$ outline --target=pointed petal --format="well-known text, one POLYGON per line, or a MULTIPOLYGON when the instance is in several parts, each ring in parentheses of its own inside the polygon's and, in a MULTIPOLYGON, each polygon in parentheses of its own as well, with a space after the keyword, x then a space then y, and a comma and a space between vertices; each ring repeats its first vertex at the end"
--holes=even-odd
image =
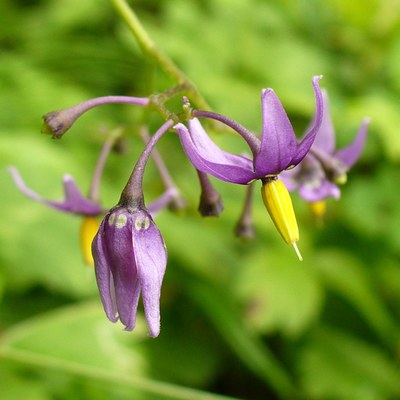
POLYGON ((115 322, 118 320, 116 313, 117 313, 115 301, 113 294, 112 282, 110 269, 104 241, 104 219, 92 243, 92 250, 95 266, 95 271, 98 288, 105 312, 110 321, 115 322))
POLYGON ((368 119, 364 119, 356 137, 354 141, 348 146, 340 150, 335 153, 335 157, 339 159, 343 162, 349 167, 353 166, 360 156, 364 146, 366 138, 367 130, 370 120, 368 119))
POLYGON ((228 182, 242 184, 246 184, 255 178, 252 162, 248 158, 241 156, 225 152, 221 149, 210 139, 198 120, 199 119, 193 119, 189 121, 189 130, 182 124, 178 124, 174 127, 178 134, 182 145, 189 159, 196 169, 213 176, 221 180, 228 182))
MULTIPOLYGON (((331 116, 330 112, 329 99, 326 90, 322 89, 323 109, 323 115, 321 125, 317 133, 314 141, 313 146, 318 148, 324 151, 329 154, 333 154, 335 147, 335 134, 331 116)), ((313 122, 315 124, 315 116, 313 122)))
POLYGON ((174 187, 167 189, 164 193, 151 203, 147 208, 152 217, 155 217, 160 211, 168 206, 175 197, 176 199, 179 195, 179 191, 175 188, 174 187))
POLYGON ((9 167, 8 170, 11 174, 15 184, 20 191, 28 197, 34 200, 39 202, 46 203, 46 200, 43 198, 38 194, 27 187, 24 181, 18 171, 15 167, 9 167))
POLYGON ((136 214, 133 226, 133 245, 139 279, 141 287, 145 314, 151 338, 158 336, 160 329, 160 298, 162 282, 166 267, 167 259, 167 253, 163 239, 160 232, 149 214, 144 211, 136 214))
POLYGON ((297 145, 296 137, 291 124, 283 107, 280 101, 272 89, 263 89, 261 98, 263 126, 260 152, 256 155, 254 165, 258 177, 277 174, 288 167, 296 151, 297 145))
POLYGON ((306 156, 310 149, 315 139, 316 135, 320 128, 322 121, 323 115, 325 111, 323 102, 322 93, 318 83, 322 76, 315 76, 312 82, 316 98, 316 110, 314 120, 311 126, 308 130, 305 136, 298 145, 296 153, 291 162, 292 165, 296 165, 306 156))
POLYGON ((63 204, 66 210, 70 212, 79 214, 88 215, 97 215, 101 214, 102 210, 98 204, 91 201, 82 195, 74 180, 72 176, 66 174, 63 179, 64 189, 65 195, 65 199, 64 203, 48 202, 54 204, 63 204))

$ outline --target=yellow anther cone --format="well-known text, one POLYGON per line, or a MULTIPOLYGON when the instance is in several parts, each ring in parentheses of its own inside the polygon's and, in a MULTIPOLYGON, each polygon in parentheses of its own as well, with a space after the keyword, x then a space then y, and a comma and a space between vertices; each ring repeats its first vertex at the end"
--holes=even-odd
POLYGON ((83 258, 85 263, 90 266, 94 266, 94 262, 92 254, 91 247, 93 239, 97 232, 100 224, 98 218, 94 217, 87 216, 84 217, 82 222, 80 235, 81 239, 81 249, 83 258))
POLYGON ((283 182, 276 177, 265 180, 261 189, 262 197, 265 205, 270 216, 273 221, 275 226, 282 237, 287 244, 292 244, 299 259, 302 260, 302 257, 298 249, 296 244, 299 239, 299 233, 296 219, 291 199, 288 191, 283 182))
POLYGON ((320 201, 310 202, 309 205, 311 211, 316 218, 318 223, 322 225, 324 216, 325 216, 326 212, 326 202, 322 200, 320 201))

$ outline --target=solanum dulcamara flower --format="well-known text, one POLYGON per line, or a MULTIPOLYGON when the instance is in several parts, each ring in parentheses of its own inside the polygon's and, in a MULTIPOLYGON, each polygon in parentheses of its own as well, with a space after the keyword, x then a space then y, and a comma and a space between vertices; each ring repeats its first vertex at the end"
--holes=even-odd
POLYGON ((278 177, 281 172, 298 164, 302 161, 309 151, 322 122, 323 110, 323 103, 321 90, 318 83, 322 76, 315 76, 312 81, 316 99, 316 109, 314 121, 301 141, 297 141, 293 128, 279 99, 272 89, 263 89, 261 95, 262 117, 262 133, 261 140, 241 125, 224 116, 208 111, 192 111, 193 118, 188 120, 188 127, 181 123, 174 127, 179 136, 183 147, 192 164, 199 170, 227 182, 246 185, 258 179, 262 182, 262 196, 267 209, 276 227, 287 244, 293 245, 301 259, 296 243, 299 238, 297 224, 289 194, 283 183, 278 177), (196 117, 203 117, 217 120, 232 128, 244 138, 248 144, 253 155, 252 159, 245 156, 228 153, 219 148, 209 137, 196 117))
MULTIPOLYGON (((86 264, 91 265, 94 263, 91 249, 92 241, 100 225, 100 219, 107 212, 100 204, 99 186, 106 160, 117 138, 120 134, 119 129, 118 132, 113 132, 103 146, 94 171, 88 196, 83 195, 72 176, 68 174, 64 175, 63 182, 64 198, 61 200, 54 200, 46 199, 30 188, 26 184, 19 172, 15 167, 9 167, 8 169, 18 189, 29 198, 57 211, 80 216, 82 220, 80 234, 82 256, 86 264)), ((180 205, 181 201, 180 194, 172 181, 169 177, 168 173, 159 156, 155 160, 156 165, 167 184, 165 192, 151 203, 147 208, 153 217, 161 210, 174 202, 180 205)))
POLYGON ((306 201, 310 203, 316 215, 323 213, 324 209, 324 200, 329 197, 337 199, 340 197, 340 188, 337 186, 345 183, 347 179, 347 172, 356 162, 360 156, 364 146, 366 138, 369 119, 365 118, 362 123, 352 143, 341 149, 335 150, 335 132, 331 117, 328 97, 327 92, 323 90, 324 113, 322 122, 317 132, 316 137, 310 151, 302 161, 294 168, 290 170, 282 172, 280 176, 289 191, 298 191, 299 195, 306 201))
POLYGON ((145 205, 142 186, 144 170, 151 152, 160 137, 172 127, 173 121, 168 119, 151 138, 137 162, 117 205, 106 214, 93 241, 92 248, 97 282, 104 309, 110 321, 115 322, 119 319, 125 326, 125 330, 133 330, 135 326, 137 309, 139 298, 142 294, 145 315, 151 337, 157 337, 160 331, 160 298, 162 282, 167 262, 167 251, 161 234, 145 205))

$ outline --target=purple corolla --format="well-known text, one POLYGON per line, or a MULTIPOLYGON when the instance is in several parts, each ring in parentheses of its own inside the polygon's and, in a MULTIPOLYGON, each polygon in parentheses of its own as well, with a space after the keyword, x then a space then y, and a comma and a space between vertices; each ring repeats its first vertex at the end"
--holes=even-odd
POLYGON ((243 156, 229 153, 222 150, 210 139, 197 118, 189 119, 187 127, 181 123, 177 124, 175 128, 180 138, 183 147, 192 164, 199 170, 227 182, 246 185, 254 180, 277 176, 280 172, 296 165, 306 156, 313 142, 322 120, 323 110, 322 94, 317 81, 322 77, 318 76, 313 78, 313 83, 316 99, 316 110, 314 122, 302 140, 298 142, 291 124, 280 101, 272 89, 264 89, 261 96, 262 114, 262 136, 260 140, 246 129, 237 123, 217 114, 199 111, 192 112, 194 116, 217 119, 234 129, 246 140, 253 154, 253 159, 243 156))
POLYGON ((162 282, 166 267, 167 259, 167 253, 162 236, 149 213, 144 208, 133 209, 122 206, 116 206, 104 218, 94 239, 92 246, 97 282, 102 301, 107 316, 113 323, 120 319, 127 331, 134 330, 139 297, 142 293, 145 314, 151 338, 158 336, 160 329, 160 314, 159 305, 162 282))

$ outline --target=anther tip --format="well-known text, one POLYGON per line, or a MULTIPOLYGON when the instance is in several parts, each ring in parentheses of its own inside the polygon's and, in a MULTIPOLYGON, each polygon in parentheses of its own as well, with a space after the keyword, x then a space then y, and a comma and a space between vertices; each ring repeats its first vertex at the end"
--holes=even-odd
POLYGON ((300 261, 303 261, 303 258, 297 246, 296 242, 293 242, 292 244, 298 257, 300 261))

